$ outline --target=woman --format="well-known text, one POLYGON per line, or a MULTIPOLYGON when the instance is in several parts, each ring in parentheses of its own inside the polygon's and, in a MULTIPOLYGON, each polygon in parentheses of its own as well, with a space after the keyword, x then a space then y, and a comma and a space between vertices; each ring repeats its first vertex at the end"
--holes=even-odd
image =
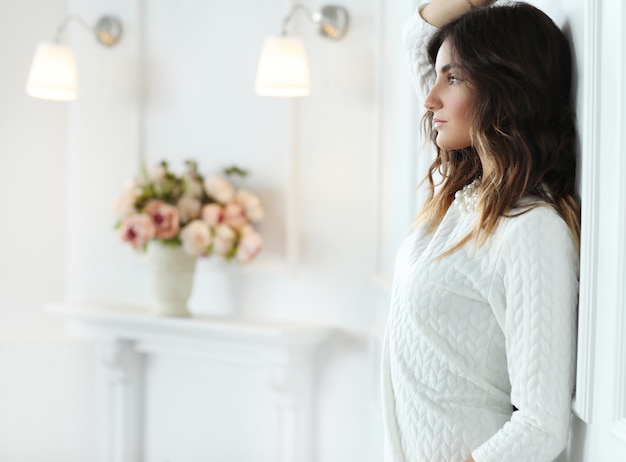
POLYGON ((567 39, 547 16, 528 4, 489 5, 479 0, 436 0, 419 8, 404 30, 415 86, 424 94, 425 130, 436 146, 436 156, 429 173, 430 195, 418 217, 416 227, 397 252, 392 299, 383 352, 383 398, 387 462, 551 462, 565 448, 568 436, 575 363, 575 336, 578 278, 579 211, 574 195, 576 170, 574 117, 570 95, 571 65, 567 39))

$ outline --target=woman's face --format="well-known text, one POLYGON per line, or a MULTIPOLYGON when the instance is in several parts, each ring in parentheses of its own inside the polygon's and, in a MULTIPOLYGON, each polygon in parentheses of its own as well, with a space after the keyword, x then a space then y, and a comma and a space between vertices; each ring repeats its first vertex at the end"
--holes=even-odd
POLYGON ((426 97, 424 104, 427 110, 433 113, 433 128, 437 131, 436 143, 441 149, 452 150, 460 149, 470 146, 471 110, 474 96, 468 83, 464 80, 460 64, 455 62, 449 42, 445 40, 438 51, 435 64, 436 80, 434 85, 426 97))

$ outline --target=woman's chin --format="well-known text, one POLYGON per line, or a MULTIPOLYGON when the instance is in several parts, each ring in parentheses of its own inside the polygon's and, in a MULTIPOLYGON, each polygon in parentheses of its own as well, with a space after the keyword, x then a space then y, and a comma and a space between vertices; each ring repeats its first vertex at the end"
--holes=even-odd
POLYGON ((472 145, 468 142, 463 142, 448 140, 443 137, 438 136, 436 139, 436 145, 441 149, 449 151, 458 150, 466 148, 472 145))

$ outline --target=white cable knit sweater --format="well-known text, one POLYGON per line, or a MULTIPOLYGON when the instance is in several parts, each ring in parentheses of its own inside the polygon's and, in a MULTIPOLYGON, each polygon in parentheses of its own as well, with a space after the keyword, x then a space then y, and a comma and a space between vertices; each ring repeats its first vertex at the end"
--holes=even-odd
MULTIPOLYGON (((575 363, 576 312, 578 288, 578 253, 570 231, 564 221, 549 206, 540 206, 518 217, 502 219, 496 230, 485 244, 477 249, 471 242, 449 256, 437 260, 440 254, 455 244, 472 229, 479 214, 463 212, 454 202, 436 232, 430 235, 417 228, 404 242, 397 255, 391 305, 383 349, 382 372, 386 462, 463 462, 471 454, 476 462, 551 462, 567 443, 575 363), (512 404, 519 410, 513 413, 512 404)), ((433 30, 417 13, 407 24, 405 36, 417 90, 429 88, 430 69, 424 48, 427 37, 433 30)))

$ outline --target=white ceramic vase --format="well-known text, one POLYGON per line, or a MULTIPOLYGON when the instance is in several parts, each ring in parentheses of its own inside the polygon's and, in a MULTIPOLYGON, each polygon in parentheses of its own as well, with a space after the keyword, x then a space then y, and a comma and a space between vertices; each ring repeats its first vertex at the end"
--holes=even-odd
POLYGON ((170 316, 185 317, 190 315, 187 304, 193 288, 196 258, 184 252, 181 246, 164 245, 159 241, 153 241, 149 243, 147 253, 150 270, 153 299, 152 304, 152 314, 159 316, 170 316))

